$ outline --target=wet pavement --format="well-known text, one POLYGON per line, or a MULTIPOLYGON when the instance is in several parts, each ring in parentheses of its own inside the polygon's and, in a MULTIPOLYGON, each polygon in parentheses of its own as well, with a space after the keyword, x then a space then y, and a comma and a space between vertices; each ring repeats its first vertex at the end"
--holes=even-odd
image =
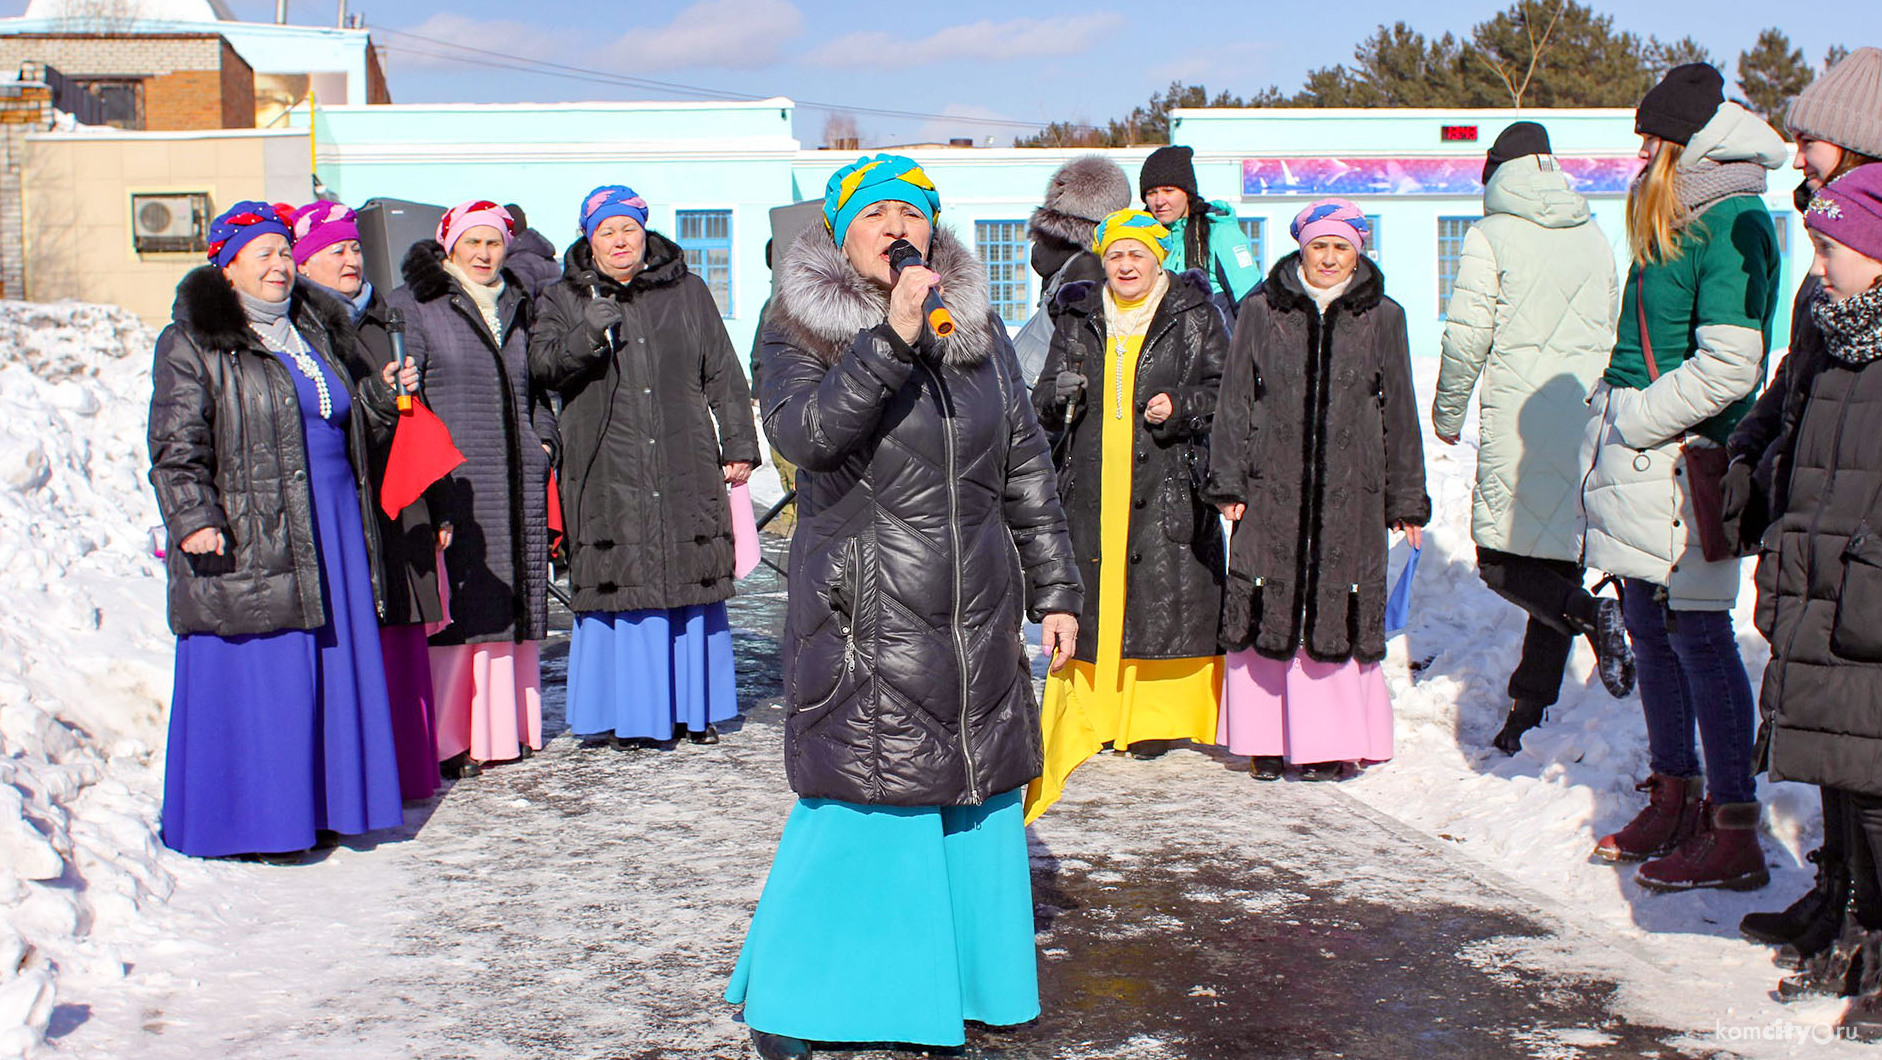
MULTIPOLYGON (((529 761, 493 767, 413 812, 402 834, 327 852, 299 868, 215 867, 248 894, 179 915, 213 917, 224 931, 218 948, 177 954, 192 981, 164 991, 131 990, 143 1013, 138 1028, 101 1009, 95 1034, 73 1034, 61 1055, 166 1057, 672 1058, 749 1057, 745 1028, 720 998, 792 798, 782 779, 777 641, 784 599, 777 578, 761 569, 732 608, 745 722, 726 726, 722 744, 630 752, 579 748, 562 726, 559 677, 566 664, 566 636, 545 648, 547 748, 529 761)), ((1255 1058, 1697 1057, 1668 1044, 1676 1030, 1630 1023, 1619 1015, 1615 954, 1603 939, 1541 911, 1521 889, 1345 797, 1334 784, 1252 782, 1241 758, 1184 748, 1150 762, 1103 755, 1074 774, 1066 798, 1030 830, 1044 1015, 1026 1027, 974 1034, 960 1056, 1017 1060, 1241 1060, 1255 1058)), ((833 1047, 817 1054, 867 1060, 918 1052, 833 1047)))

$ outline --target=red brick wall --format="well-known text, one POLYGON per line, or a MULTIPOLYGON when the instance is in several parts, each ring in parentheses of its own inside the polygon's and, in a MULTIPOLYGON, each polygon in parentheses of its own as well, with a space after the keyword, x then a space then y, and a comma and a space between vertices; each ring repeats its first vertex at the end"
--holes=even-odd
POLYGON ((224 128, 224 103, 221 71, 181 71, 145 79, 145 129, 151 131, 192 131, 224 128))
POLYGON ((225 39, 221 48, 222 128, 254 128, 256 124, 255 79, 252 69, 225 39))

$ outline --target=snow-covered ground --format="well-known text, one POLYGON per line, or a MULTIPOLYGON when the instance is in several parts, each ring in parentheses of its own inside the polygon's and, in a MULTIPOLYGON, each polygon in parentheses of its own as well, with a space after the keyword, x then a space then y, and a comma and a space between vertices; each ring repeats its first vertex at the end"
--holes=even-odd
MULTIPOLYGON (((0 303, 0 1056, 102 1054, 85 1044, 84 1015, 154 991, 189 992, 188 960, 237 932, 267 938, 283 967, 249 969, 259 994, 294 989, 301 969, 293 935, 267 923, 266 908, 315 908, 368 934, 384 908, 348 898, 371 883, 371 852, 352 853, 340 874, 192 862, 163 850, 155 840, 171 642, 164 625, 162 566, 150 554, 157 514, 146 480, 143 436, 152 334, 126 312, 98 306, 0 303), (218 906, 218 888, 240 912, 221 922, 200 912, 218 906)), ((1487 749, 1507 706, 1503 688, 1521 642, 1521 617, 1476 581, 1467 521, 1475 453, 1468 430, 1464 445, 1447 449, 1426 436, 1430 487, 1438 513, 1419 574, 1411 630, 1393 643, 1388 669, 1398 712, 1399 758, 1336 789, 1533 895, 1539 912, 1626 955, 1620 1002, 1632 1020, 1687 1030, 1692 1048, 1756 1057, 1863 1055, 1855 1046, 1812 1039, 1837 1018, 1841 1002, 1780 1006, 1770 996, 1779 975, 1765 950, 1738 939, 1735 924, 1745 910, 1782 906, 1810 884, 1801 857, 1819 838, 1814 791, 1787 784, 1763 787, 1774 885, 1759 894, 1646 895, 1630 881, 1632 870, 1589 862, 1594 838, 1624 822, 1640 804, 1632 783, 1648 771, 1637 699, 1612 701, 1590 675, 1590 654, 1578 646, 1563 700, 1513 759, 1487 749)), ((477 844, 472 830, 439 871, 476 874, 480 857, 519 873, 518 851, 477 844)), ((168 1038, 197 1033, 205 1056, 230 1028, 266 1025, 269 1013, 230 1001, 223 1027, 173 1027, 168 1038)), ((1749 588, 1740 605, 1741 644, 1755 681, 1766 652, 1748 621, 1749 588)), ((352 961, 396 962, 410 955, 367 944, 352 961)), ((1420 390, 1428 395, 1436 364, 1420 360, 1420 390)), ((770 835, 748 844, 761 872, 770 835)), ((1073 782, 1098 784, 1117 770, 1093 769, 1073 782)), ((775 496, 775 479, 753 491, 763 504, 775 496)))

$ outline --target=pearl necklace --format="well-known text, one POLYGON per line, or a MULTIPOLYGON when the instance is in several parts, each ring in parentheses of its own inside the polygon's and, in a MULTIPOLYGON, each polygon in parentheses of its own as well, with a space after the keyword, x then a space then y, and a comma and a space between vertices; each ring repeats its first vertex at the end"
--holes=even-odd
POLYGON ((297 331, 290 326, 287 331, 294 339, 292 346, 280 343, 251 323, 251 329, 270 350, 289 357, 298 369, 317 389, 319 413, 323 420, 331 419, 333 408, 332 397, 326 377, 297 331))

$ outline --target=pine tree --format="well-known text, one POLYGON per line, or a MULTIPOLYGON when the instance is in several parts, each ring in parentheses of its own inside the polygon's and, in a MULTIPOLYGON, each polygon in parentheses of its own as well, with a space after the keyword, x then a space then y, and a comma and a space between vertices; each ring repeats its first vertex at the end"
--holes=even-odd
POLYGON ((1831 68, 1840 63, 1850 55, 1850 48, 1840 45, 1832 45, 1826 51, 1822 69, 1826 72, 1831 68))
POLYGON ((1750 108, 1759 113, 1777 130, 1784 132, 1783 117, 1789 101, 1812 81, 1814 74, 1801 49, 1793 48, 1787 36, 1776 27, 1763 30, 1753 48, 1738 56, 1739 87, 1750 108))

